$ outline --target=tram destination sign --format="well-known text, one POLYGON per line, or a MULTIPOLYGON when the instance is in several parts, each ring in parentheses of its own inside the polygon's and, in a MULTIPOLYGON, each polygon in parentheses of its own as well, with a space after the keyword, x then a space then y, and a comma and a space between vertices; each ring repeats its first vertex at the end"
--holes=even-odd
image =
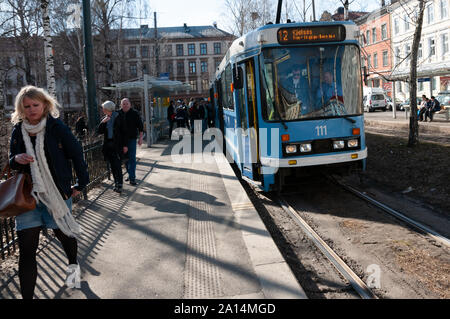
POLYGON ((277 35, 277 39, 279 44, 293 44, 306 43, 329 42, 336 42, 345 40, 346 34, 344 26, 340 25, 334 25, 330 26, 321 26, 299 27, 288 27, 279 29, 277 35))

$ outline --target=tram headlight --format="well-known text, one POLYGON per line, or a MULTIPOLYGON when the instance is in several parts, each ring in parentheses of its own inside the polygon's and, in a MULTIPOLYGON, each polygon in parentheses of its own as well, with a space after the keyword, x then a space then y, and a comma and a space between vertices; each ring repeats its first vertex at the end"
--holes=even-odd
POLYGON ((351 139, 347 141, 347 145, 349 148, 353 148, 358 147, 358 139, 351 139))
POLYGON ((297 151, 297 145, 287 145, 285 148, 286 153, 289 154, 296 153, 297 151))
POLYGON ((310 151, 312 150, 311 143, 302 143, 304 144, 300 144, 300 152, 304 153, 308 152, 312 152, 310 151))
POLYGON ((345 144, 343 140, 335 140, 337 141, 333 141, 333 149, 343 149, 345 146, 345 144))

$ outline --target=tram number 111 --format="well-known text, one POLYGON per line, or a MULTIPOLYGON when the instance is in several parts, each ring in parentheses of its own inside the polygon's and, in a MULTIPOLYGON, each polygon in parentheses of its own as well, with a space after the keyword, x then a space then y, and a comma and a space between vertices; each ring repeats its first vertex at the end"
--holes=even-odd
POLYGON ((323 126, 317 126, 315 127, 317 134, 317 136, 326 136, 327 134, 327 126, 325 125, 323 126))

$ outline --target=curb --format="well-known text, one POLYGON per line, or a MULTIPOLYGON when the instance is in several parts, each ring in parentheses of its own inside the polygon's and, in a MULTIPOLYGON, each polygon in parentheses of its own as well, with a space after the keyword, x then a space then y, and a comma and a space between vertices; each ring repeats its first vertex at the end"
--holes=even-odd
POLYGON ((263 294, 265 298, 274 299, 308 299, 304 291, 297 281, 291 270, 281 254, 255 208, 238 180, 224 155, 216 153, 215 159, 224 184, 230 200, 232 209, 235 214, 237 223, 245 227, 241 227, 244 241, 248 251, 253 267, 261 285, 263 294), (259 234, 252 233, 245 230, 246 227, 260 230, 259 234))
MULTIPOLYGON (((365 119, 364 123, 366 127, 386 128, 406 130, 409 130, 409 122, 402 122, 373 120, 369 120, 365 119)), ((419 123, 419 133, 433 133, 446 134, 450 134, 450 127, 428 125, 419 123)))

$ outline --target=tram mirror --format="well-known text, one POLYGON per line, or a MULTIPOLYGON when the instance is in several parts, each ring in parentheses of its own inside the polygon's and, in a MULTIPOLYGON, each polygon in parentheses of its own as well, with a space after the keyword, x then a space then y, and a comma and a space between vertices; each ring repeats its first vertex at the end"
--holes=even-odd
POLYGON ((241 67, 234 67, 233 70, 233 85, 235 89, 242 89, 243 85, 243 71, 241 67))

